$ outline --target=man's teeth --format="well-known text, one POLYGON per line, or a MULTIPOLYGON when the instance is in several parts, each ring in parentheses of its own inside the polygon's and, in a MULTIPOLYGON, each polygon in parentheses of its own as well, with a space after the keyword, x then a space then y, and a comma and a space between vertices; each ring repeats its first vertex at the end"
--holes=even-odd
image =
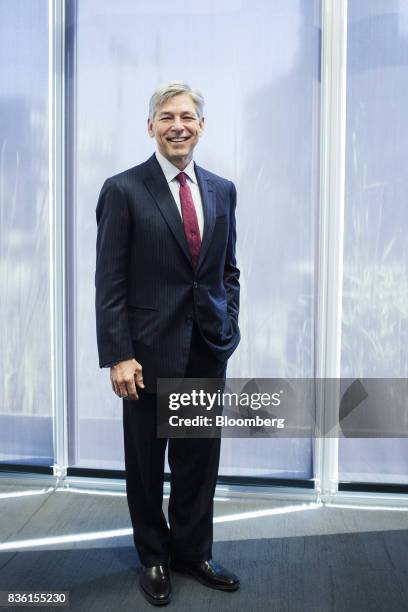
POLYGON ((188 139, 187 138, 187 137, 183 138, 174 138, 168 139, 172 142, 182 142, 188 139))

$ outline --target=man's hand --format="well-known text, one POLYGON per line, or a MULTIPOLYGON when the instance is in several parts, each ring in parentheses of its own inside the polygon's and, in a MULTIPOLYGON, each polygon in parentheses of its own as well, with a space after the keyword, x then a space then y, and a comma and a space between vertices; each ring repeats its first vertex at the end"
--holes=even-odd
POLYGON ((144 386, 142 372, 142 366, 133 357, 133 359, 122 361, 116 364, 110 368, 110 375, 112 387, 115 393, 120 397, 132 400, 138 400, 137 386, 144 390, 144 386))

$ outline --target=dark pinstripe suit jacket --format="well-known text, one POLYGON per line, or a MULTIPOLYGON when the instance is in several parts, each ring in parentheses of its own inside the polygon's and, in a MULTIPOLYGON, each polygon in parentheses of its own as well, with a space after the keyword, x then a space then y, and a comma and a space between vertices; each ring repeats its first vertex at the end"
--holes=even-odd
POLYGON ((204 216, 204 229, 199 260, 195 271, 192 265, 181 216, 155 154, 145 162, 106 180, 102 188, 96 209, 97 231, 95 288, 96 286, 96 325, 100 367, 105 367, 112 363, 134 357, 143 366, 143 376, 147 391, 156 392, 156 377, 183 377, 188 359, 193 320, 197 321, 203 337, 218 360, 225 361, 233 352, 241 339, 238 324, 239 298, 239 273, 235 257, 236 228, 235 217, 236 191, 233 183, 195 165, 195 169, 203 204, 204 216))

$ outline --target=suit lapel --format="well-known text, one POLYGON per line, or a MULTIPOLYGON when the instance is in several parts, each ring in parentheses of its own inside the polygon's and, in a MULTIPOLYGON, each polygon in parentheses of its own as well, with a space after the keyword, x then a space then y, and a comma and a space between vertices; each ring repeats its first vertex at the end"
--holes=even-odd
POLYGON ((197 265, 197 272, 207 254, 215 224, 216 213, 215 194, 214 186, 210 179, 206 177, 205 170, 195 164, 195 171, 201 195, 204 215, 204 229, 199 257, 197 265))
POLYGON ((149 175, 145 178, 144 182, 154 199, 170 229, 185 255, 191 265, 191 258, 182 220, 166 179, 154 154, 149 160, 149 175))

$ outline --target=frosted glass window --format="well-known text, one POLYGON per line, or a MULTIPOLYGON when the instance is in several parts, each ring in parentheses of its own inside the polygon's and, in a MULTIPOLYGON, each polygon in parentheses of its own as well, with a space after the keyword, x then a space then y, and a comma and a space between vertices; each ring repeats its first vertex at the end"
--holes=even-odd
MULTIPOLYGON (((184 0, 147 2, 78 0, 75 94, 76 106, 75 192, 76 358, 75 447, 71 455, 71 464, 87 467, 123 468, 121 401, 112 394, 108 370, 98 370, 94 314, 95 210, 98 193, 106 177, 146 160, 156 148, 146 133, 148 101, 153 90, 162 81, 182 79, 203 90, 206 98, 206 131, 196 150, 195 159, 201 165, 236 182, 238 193, 238 254, 242 285, 241 314, 242 343, 228 366, 229 377, 312 377, 314 372, 314 341, 316 230, 318 213, 320 61, 320 2, 313 0, 256 0, 252 3, 230 0, 193 3, 184 0)), ((311 440, 286 440, 277 443, 269 440, 224 440, 220 473, 310 478, 312 474, 311 440)))
MULTIPOLYGON (((348 2, 347 122, 345 234, 341 373, 344 377, 403 378, 408 377, 408 185, 406 168, 408 153, 408 126, 406 114, 408 103, 408 3, 404 0, 361 0, 348 2)), ((408 483, 408 439, 345 439, 340 441, 340 480, 408 483)))
POLYGON ((0 462, 49 465, 53 464, 52 418, 52 397, 51 393, 52 365, 50 326, 50 219, 48 182, 48 0, 1 0, 0 5, 0 318, 0 462))

